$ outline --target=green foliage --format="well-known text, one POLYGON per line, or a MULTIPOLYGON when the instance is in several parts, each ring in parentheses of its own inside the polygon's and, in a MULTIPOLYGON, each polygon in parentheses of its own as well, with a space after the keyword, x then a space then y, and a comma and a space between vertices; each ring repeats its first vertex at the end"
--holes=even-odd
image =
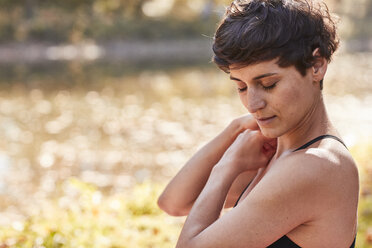
MULTIPOLYGON (((155 247, 159 248, 174 247, 184 218, 177 218, 168 216, 161 211, 156 204, 156 200, 164 185, 147 182, 137 185, 131 192, 109 196, 102 196, 95 186, 82 182, 75 178, 71 178, 61 186, 67 189, 65 195, 47 203, 40 213, 31 216, 22 223, 18 222, 14 223, 12 227, 8 226, 0 226, 0 247, 44 247, 48 248, 71 247, 108 247, 112 248, 155 247)), ((372 248, 372 193, 372 188, 363 185, 359 206, 359 218, 357 240, 357 248, 372 248)), ((360 168, 364 168, 365 164, 360 164, 360 168)))
POLYGON ((13 223, 13 227, 0 227, 0 247, 46 247, 50 248, 65 247, 108 247, 112 248, 153 247, 165 248, 174 246, 181 227, 180 222, 168 216, 157 207, 156 201, 162 186, 148 182, 137 185, 131 192, 104 197, 94 186, 82 182, 72 177, 61 186, 66 189, 66 194, 55 200, 47 203, 43 208, 41 212, 30 217, 22 223, 13 223))
POLYGON ((201 2, 198 9, 193 9, 191 4, 184 3, 180 0, 175 0, 171 8, 163 16, 151 17, 146 15, 143 11, 143 4, 151 1, 141 0, 109 0, 79 1, 75 0, 61 1, 43 1, 27 0, 25 5, 23 1, 4 1, 0 2, 0 42, 20 41, 69 42, 78 42, 91 39, 99 41, 117 39, 160 39, 200 38, 202 34, 208 34, 213 32, 219 15, 214 11, 209 11, 207 16, 201 16, 200 12, 208 1, 194 1, 201 2))
MULTIPOLYGON (((75 178, 71 178, 60 186, 65 193, 61 196, 46 203, 41 211, 22 222, 17 222, 10 226, 0 226, 0 247, 45 247, 49 248, 68 247, 104 247, 117 248, 148 247, 174 247, 184 219, 169 217, 158 208, 156 201, 164 185, 147 182, 137 185, 130 192, 105 196, 94 186, 83 182, 75 178)), ((361 144, 352 148, 351 151, 357 162, 361 173, 361 191, 358 215, 359 217, 357 243, 357 248, 367 248, 372 247, 372 195, 371 178, 372 167, 369 158, 372 151, 372 145, 361 144)))
POLYGON ((361 248, 368 248, 372 247, 372 162, 371 158, 372 150, 372 143, 361 143, 351 148, 351 152, 353 156, 357 163, 359 169, 361 182, 360 187, 360 194, 358 210, 358 230, 356 247, 361 248))
POLYGON ((132 192, 131 201, 127 203, 127 208, 131 215, 136 216, 142 216, 149 215, 147 216, 157 215, 161 214, 161 211, 156 204, 157 198, 157 194, 153 194, 156 192, 160 192, 161 188, 157 185, 143 184, 142 185, 138 185, 132 192))
POLYGON ((359 207, 358 215, 359 217, 357 243, 357 247, 372 247, 372 195, 367 195, 369 196, 362 196, 360 200, 359 207))

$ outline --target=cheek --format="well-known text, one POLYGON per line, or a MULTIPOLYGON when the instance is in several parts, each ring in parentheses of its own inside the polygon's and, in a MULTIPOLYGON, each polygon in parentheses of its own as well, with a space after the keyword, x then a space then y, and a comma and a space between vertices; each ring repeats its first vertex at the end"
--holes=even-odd
POLYGON ((248 110, 248 104, 247 99, 245 96, 244 98, 242 94, 239 95, 240 100, 244 107, 248 110))
POLYGON ((281 113, 291 118, 297 115, 303 107, 304 96, 302 95, 300 90, 295 88, 289 88, 280 93, 280 102, 277 102, 277 104, 275 104, 275 107, 279 108, 281 113))

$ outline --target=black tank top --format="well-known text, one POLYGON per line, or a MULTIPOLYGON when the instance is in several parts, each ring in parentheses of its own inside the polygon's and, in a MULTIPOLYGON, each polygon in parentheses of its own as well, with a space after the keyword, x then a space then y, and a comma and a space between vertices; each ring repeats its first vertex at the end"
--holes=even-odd
MULTIPOLYGON (((295 243, 285 235, 269 246, 266 248, 301 248, 300 246, 295 243)), ((309 147, 309 146, 318 141, 325 138, 331 138, 336 140, 343 144, 346 148, 347 148, 343 141, 337 137, 332 135, 322 135, 308 142, 302 146, 294 150, 293 152, 309 147)), ((249 187, 250 183, 249 183, 243 191, 236 202, 234 206, 235 207, 236 207, 240 199, 248 187, 249 187)), ((351 248, 355 248, 355 246, 356 236, 353 242, 350 247, 351 248)))

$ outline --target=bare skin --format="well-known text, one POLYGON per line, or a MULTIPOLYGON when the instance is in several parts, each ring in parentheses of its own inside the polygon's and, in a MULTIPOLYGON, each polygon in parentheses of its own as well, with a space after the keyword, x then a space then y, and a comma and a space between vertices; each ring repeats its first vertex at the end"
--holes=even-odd
MULTIPOLYGON (((234 141, 240 133, 248 129, 250 130, 259 128, 251 115, 247 115, 236 119, 216 137, 197 152, 183 167, 167 186, 163 192, 159 197, 158 202, 159 207, 169 214, 175 216, 183 216, 187 215, 205 185, 213 167, 214 167, 221 158, 227 149, 234 141)), ((233 206, 242 191, 246 186, 248 182, 252 181, 257 174, 257 170, 252 170, 241 173, 234 182, 226 199, 225 209, 233 206)))
MULTIPOLYGON (((179 208, 179 213, 188 215, 177 244, 177 248, 188 247, 255 247, 259 248, 266 247, 285 235, 302 247, 350 247, 356 233, 359 184, 357 167, 346 148, 339 142, 329 139, 322 140, 303 150, 292 152, 297 148, 313 138, 323 134, 339 135, 328 118, 318 82, 324 77, 327 67, 327 61, 320 57, 304 77, 293 67, 281 68, 273 61, 264 62, 242 68, 230 67, 231 77, 237 84, 242 103, 255 119, 246 117, 245 131, 236 128, 234 135, 227 135, 232 129, 227 129, 185 165, 183 175, 190 176, 182 178, 180 172, 173 180, 159 199, 159 206, 164 209, 179 208), (240 192, 253 179, 251 184, 241 198, 237 206, 220 217, 223 207, 230 207, 233 199, 237 199, 240 192), (197 170, 199 166, 205 168, 198 177, 189 170, 197 170), (171 197, 175 197, 177 189, 182 189, 181 185, 188 185, 178 192, 177 202, 173 204, 171 197), (214 156, 213 150, 216 146, 220 148, 214 156), (187 204, 182 203, 181 197, 187 198, 187 204), (193 185, 202 178, 197 187, 193 185), (258 131, 254 123, 259 125, 258 131)), ((173 209, 167 212, 178 212, 173 209)))

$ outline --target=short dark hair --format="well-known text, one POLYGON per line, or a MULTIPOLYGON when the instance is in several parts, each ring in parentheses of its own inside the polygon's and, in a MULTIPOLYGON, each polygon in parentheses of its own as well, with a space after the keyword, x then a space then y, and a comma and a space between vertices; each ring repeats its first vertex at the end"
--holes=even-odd
POLYGON ((336 32, 336 25, 325 3, 320 3, 309 0, 236 0, 227 9, 224 17, 218 27, 214 37, 213 49, 214 53, 213 60, 219 68, 228 73, 230 65, 245 66, 278 58, 277 64, 282 67, 286 67, 294 65, 303 76, 306 75, 306 70, 313 65, 314 58, 312 54, 315 48, 319 48, 320 56, 325 57, 329 63, 332 55, 338 47, 339 41, 336 32))

